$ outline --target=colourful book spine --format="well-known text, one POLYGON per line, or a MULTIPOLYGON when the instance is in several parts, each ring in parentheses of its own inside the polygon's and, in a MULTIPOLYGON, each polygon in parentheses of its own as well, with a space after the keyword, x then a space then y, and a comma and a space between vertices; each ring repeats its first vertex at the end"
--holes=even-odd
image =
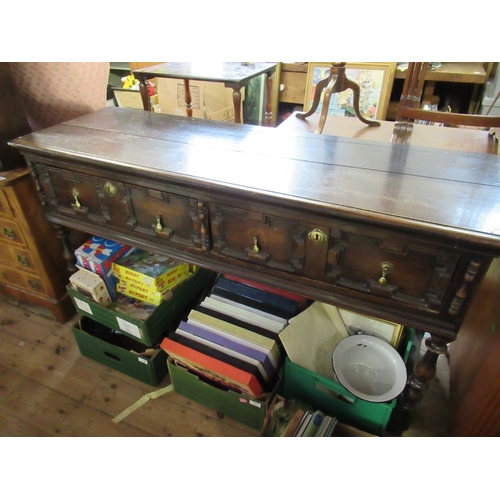
POLYGON ((160 347, 167 352, 170 356, 195 367, 199 370, 203 370, 208 373, 219 378, 222 383, 225 379, 231 384, 236 386, 243 392, 248 393, 256 397, 262 394, 263 390, 257 379, 247 372, 222 361, 216 359, 194 349, 192 349, 177 342, 166 336, 161 343, 160 347))

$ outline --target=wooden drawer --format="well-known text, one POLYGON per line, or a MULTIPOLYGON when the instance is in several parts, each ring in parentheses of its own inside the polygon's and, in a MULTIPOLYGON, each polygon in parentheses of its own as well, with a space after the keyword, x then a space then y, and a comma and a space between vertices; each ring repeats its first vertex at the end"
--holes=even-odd
POLYGON ((345 290, 352 296, 371 295, 384 304, 424 311, 432 315, 445 314, 453 295, 451 288, 461 256, 459 252, 449 248, 387 230, 377 229, 363 225, 350 225, 344 221, 328 226, 325 221, 315 225, 273 215, 214 204, 210 204, 210 214, 214 253, 226 257, 314 280, 326 288, 334 288, 338 294, 345 290))
POLYGON ((35 292, 44 295, 46 294, 46 290, 42 280, 38 276, 26 273, 0 264, 0 281, 7 283, 7 284, 25 289, 31 292, 35 292))
POLYGON ((208 249, 208 238, 204 220, 205 210, 203 203, 194 198, 177 193, 137 186, 112 179, 93 177, 44 164, 39 164, 39 181, 44 191, 48 212, 52 211, 94 224, 104 224, 116 230, 124 230, 154 239, 159 239, 175 246, 208 249))
POLYGON ((38 272, 32 255, 27 249, 15 246, 14 245, 10 246, 4 244, 0 246, 0 262, 10 267, 16 267, 25 270, 29 272, 38 272))
POLYGON ((0 218, 0 239, 2 240, 2 244, 5 244, 5 242, 18 244, 21 245, 26 246, 26 242, 21 228, 17 222, 11 220, 0 218))
POLYGON ((8 202, 7 197, 4 191, 0 189, 0 215, 7 218, 12 218, 13 216, 11 209, 8 202))
POLYGON ((331 228, 326 258, 326 281, 339 287, 357 291, 387 299, 397 303, 433 313, 443 312, 445 304, 449 303, 450 287, 461 257, 460 253, 452 249, 409 237, 396 232, 351 225, 344 225, 338 228, 331 228))

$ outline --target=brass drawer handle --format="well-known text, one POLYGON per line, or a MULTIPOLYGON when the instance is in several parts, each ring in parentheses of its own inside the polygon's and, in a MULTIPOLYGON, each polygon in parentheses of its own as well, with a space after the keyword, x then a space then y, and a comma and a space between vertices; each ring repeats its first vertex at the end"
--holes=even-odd
POLYGON ((74 199, 74 203, 71 205, 79 209, 83 206, 82 205, 79 199, 80 194, 79 193, 76 189, 72 189, 72 195, 74 199))
POLYGON ((3 233, 5 237, 11 240, 14 240, 15 238, 15 233, 13 229, 8 227, 3 227, 3 233))
POLYGON ((33 280, 29 279, 28 278, 28 283, 31 288, 35 290, 39 290, 40 288, 40 287, 39 283, 33 280))
POLYGON ((156 221, 152 226, 156 233, 160 235, 160 232, 162 237, 170 238, 173 234, 173 230, 170 228, 166 227, 162 219, 162 215, 157 213, 156 217, 156 221))
POLYGON ((258 240, 258 236, 254 236, 253 239, 253 252, 255 253, 259 253, 260 251, 259 243, 258 240))
POLYGON ((30 266, 30 264, 26 256, 25 256, 21 254, 17 254, 17 261, 22 265, 28 267, 30 266))
POLYGON ((389 262, 382 262, 381 264, 380 262, 380 267, 382 276, 379 278, 378 282, 383 285, 387 283, 387 275, 393 272, 394 268, 394 266, 389 262))
POLYGON ((163 231, 164 226, 162 222, 161 215, 162 214, 158 214, 156 217, 156 231, 161 232, 163 231))

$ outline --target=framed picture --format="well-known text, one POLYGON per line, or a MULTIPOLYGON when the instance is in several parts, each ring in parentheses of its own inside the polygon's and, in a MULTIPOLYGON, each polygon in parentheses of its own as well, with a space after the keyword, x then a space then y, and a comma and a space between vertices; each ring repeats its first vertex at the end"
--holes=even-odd
MULTIPOLYGON (((368 119, 384 120, 386 116, 392 87, 394 81, 396 62, 354 63, 348 62, 346 66, 346 77, 358 84, 360 88, 360 111, 363 116, 368 119)), ((331 63, 317 62, 309 62, 308 68, 304 107, 304 111, 308 111, 312 104, 317 83, 321 80, 328 77, 331 63)), ((353 93, 351 89, 338 93, 332 94, 328 111, 328 115, 349 116, 355 116, 353 105, 353 93)), ((321 111, 323 95, 321 99, 317 112, 321 111)))

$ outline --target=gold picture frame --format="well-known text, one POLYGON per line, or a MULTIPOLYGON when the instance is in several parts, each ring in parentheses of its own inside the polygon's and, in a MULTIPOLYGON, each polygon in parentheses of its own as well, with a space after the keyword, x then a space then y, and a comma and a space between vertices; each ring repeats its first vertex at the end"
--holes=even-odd
MULTIPOLYGON (((346 67, 346 77, 360 85, 360 109, 362 116, 368 119, 382 120, 386 118, 397 62, 376 62, 372 63, 362 62, 347 62, 346 67)), ((317 83, 321 80, 328 77, 331 63, 321 62, 308 62, 308 69, 304 102, 304 111, 308 111, 312 104, 317 83)), ((347 90, 336 94, 332 94, 328 111, 328 115, 355 116, 353 108, 349 105, 352 101, 352 90, 347 90)), ((322 95, 317 112, 321 112, 323 97, 322 95)))

